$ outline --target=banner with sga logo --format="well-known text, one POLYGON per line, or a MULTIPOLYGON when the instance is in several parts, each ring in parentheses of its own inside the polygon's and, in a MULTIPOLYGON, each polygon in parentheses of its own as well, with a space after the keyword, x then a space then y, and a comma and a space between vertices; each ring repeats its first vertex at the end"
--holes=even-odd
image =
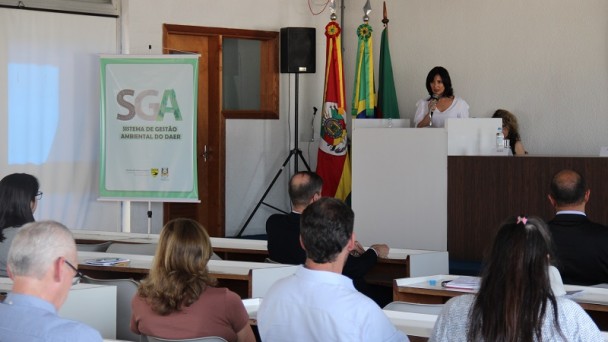
POLYGON ((175 202, 198 202, 196 151, 198 55, 187 55, 127 56, 129 55, 100 56, 101 86, 101 111, 100 200, 129 200, 175 202))

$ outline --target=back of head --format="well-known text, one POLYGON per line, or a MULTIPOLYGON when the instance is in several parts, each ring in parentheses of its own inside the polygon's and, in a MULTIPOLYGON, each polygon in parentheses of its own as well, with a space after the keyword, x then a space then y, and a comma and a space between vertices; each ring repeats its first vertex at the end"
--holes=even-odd
MULTIPOLYGON (((34 201, 39 190, 39 184, 37 178, 31 175, 23 173, 15 173, 7 176, 0 180, 0 203, 3 203, 0 207, 0 229, 11 227, 18 227, 26 223, 35 221, 34 220, 31 204, 34 201)), ((3 240, 3 236, 0 236, 0 240, 3 240)))
POLYGON ((54 221, 40 221, 25 224, 18 232, 11 244, 8 256, 8 268, 14 276, 23 276, 41 279, 56 260, 60 257, 65 257, 76 252, 76 248, 74 240, 70 231, 63 225, 54 221))
POLYGON ((188 306, 197 300, 207 285, 214 285, 215 281, 208 273, 207 264, 213 252, 209 236, 201 224, 191 219, 183 218, 170 220, 163 228, 159 238, 159 243, 152 267, 148 277, 142 281, 142 285, 139 290, 139 294, 150 299, 154 310, 161 314, 166 314, 179 310, 183 305, 188 306))
POLYGON ((304 206, 308 205, 315 194, 321 192, 323 183, 321 177, 316 173, 308 171, 302 171, 296 173, 291 177, 288 190, 291 202, 295 206, 304 206))
POLYGON ((445 88, 443 96, 448 97, 453 96, 453 91, 451 79, 449 73, 445 68, 440 66, 436 66, 427 74, 426 83, 426 87, 430 96, 434 95, 430 85, 436 76, 439 75, 445 88))
POLYGON ((587 189, 585 180, 578 172, 571 170, 562 170, 555 174, 551 183, 551 194, 557 205, 561 206, 578 204, 583 203, 587 189))
POLYGON ((551 288, 548 270, 551 254, 551 237, 545 224, 540 218, 511 217, 503 223, 496 236, 483 274, 480 288, 470 315, 469 340, 504 341, 531 341, 535 337, 540 340, 541 329, 548 302, 553 304, 553 317, 558 328, 556 301, 551 288))
POLYGON ((332 198, 322 198, 307 207, 302 214, 301 221, 300 233, 306 252, 308 259, 320 264, 327 263, 335 261, 338 255, 347 244, 353 233, 354 217, 354 213, 348 206, 338 199, 332 198))

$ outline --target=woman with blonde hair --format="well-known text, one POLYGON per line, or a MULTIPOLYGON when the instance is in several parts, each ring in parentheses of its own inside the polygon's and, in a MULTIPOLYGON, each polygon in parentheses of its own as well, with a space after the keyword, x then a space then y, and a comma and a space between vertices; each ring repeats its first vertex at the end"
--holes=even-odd
POLYGON ((182 339, 211 336, 219 336, 229 341, 244 342, 254 342, 255 338, 249 323, 248 315, 239 296, 226 288, 215 288, 216 280, 209 275, 207 264, 213 253, 209 237, 203 226, 192 219, 179 218, 170 221, 163 227, 153 264, 148 277, 142 280, 138 293, 132 300, 131 330, 138 334, 163 338, 182 339))
POLYGON ((502 130, 504 139, 509 141, 511 150, 514 155, 523 155, 527 154, 523 145, 519 132, 519 128, 517 119, 515 115, 508 111, 503 109, 499 109, 493 114, 492 118, 502 118, 502 130))

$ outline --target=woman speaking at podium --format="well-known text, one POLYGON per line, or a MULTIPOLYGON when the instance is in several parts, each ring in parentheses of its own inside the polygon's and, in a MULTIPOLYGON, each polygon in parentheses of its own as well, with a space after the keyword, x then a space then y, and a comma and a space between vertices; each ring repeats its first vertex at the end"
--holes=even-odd
POLYGON ((426 87, 429 94, 428 98, 422 99, 417 102, 417 108, 414 120, 416 127, 444 127, 445 120, 449 118, 469 118, 469 105, 461 98, 454 95, 451 80, 448 71, 440 65, 432 69, 428 74, 426 80, 426 87))

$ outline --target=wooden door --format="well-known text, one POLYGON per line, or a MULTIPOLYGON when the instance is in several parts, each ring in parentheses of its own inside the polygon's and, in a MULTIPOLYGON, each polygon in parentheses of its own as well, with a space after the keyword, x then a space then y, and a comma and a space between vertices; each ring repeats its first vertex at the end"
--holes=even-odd
POLYGON ((224 119, 221 114, 220 105, 221 101, 220 94, 221 85, 220 64, 220 36, 213 36, 199 35, 173 31, 164 24, 163 31, 163 52, 167 54, 196 53, 202 55, 199 59, 197 133, 197 151, 198 187, 200 203, 164 203, 164 222, 177 217, 185 217, 194 219, 204 225, 210 236, 225 237, 225 195, 224 191, 225 177, 225 160, 224 119))

